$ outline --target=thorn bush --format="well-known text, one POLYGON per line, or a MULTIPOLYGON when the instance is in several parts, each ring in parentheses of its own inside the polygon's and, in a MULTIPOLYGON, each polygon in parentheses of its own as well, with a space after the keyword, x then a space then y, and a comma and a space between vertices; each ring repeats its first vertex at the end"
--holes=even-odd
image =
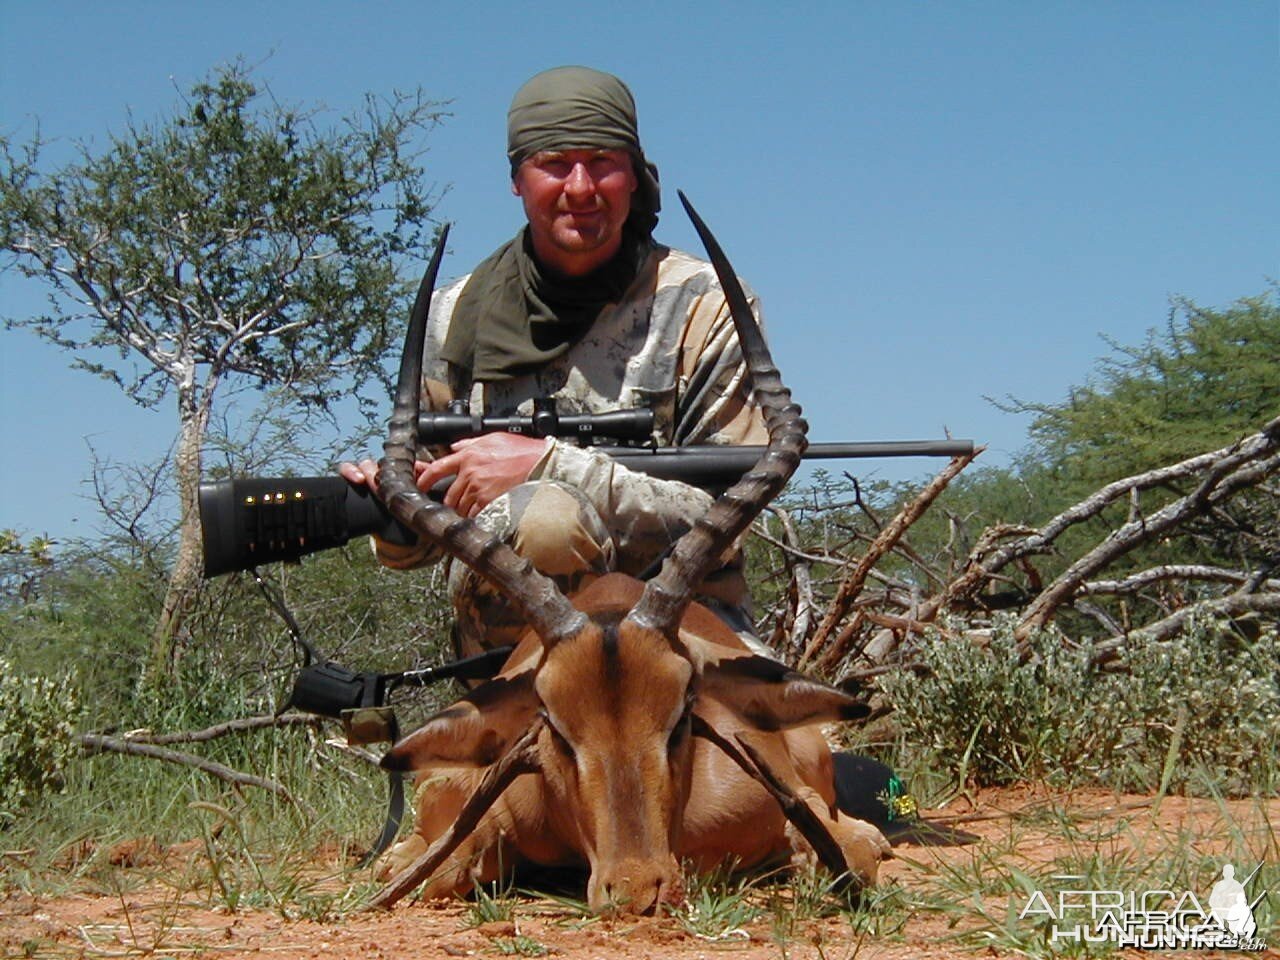
POLYGON ((74 687, 66 678, 60 681, 41 676, 16 674, 8 661, 0 657, 0 829, 10 826, 24 809, 34 804, 42 794, 63 789, 63 769, 80 751, 72 739, 83 711, 74 687))
POLYGON ((1222 623, 1199 622, 1169 641, 1133 641, 1125 653, 1123 673, 1091 666, 1089 643, 1074 643, 1055 630, 1042 631, 1031 639, 1031 657, 1019 663, 1011 620, 998 621, 985 645, 928 635, 917 652, 925 672, 902 671, 881 677, 880 686, 894 706, 906 767, 928 766, 980 786, 1007 784, 1030 779, 1064 787, 1092 783, 1125 790, 1150 790, 1175 784, 1190 788, 1198 781, 1227 794, 1274 788, 1280 775, 1275 759, 1280 733, 1280 650, 1274 626, 1250 641, 1222 623))

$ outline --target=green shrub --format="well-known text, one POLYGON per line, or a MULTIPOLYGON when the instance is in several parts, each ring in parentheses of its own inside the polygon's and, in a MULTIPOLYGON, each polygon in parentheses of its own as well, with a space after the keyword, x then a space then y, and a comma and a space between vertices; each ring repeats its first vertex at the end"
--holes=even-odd
POLYGON ((1170 641, 1135 644, 1128 655, 1132 675, 1122 684, 1131 716, 1117 750, 1153 761, 1167 754, 1174 728, 1182 726, 1174 780, 1183 780, 1197 773, 1226 793, 1240 793, 1259 786, 1275 791, 1280 774, 1276 762, 1280 739, 1280 635, 1274 626, 1249 642, 1222 625, 1200 624, 1170 641))
POLYGON ((0 657, 0 829, 15 821, 21 810, 31 805, 44 793, 62 789, 65 765, 80 751, 72 739, 82 711, 74 687, 67 678, 55 680, 39 676, 23 676, 15 674, 9 662, 0 657))
MULTIPOLYGON (((160 734, 196 730, 238 718, 274 713, 289 695, 301 658, 286 628, 246 573, 212 580, 188 622, 170 676, 147 676, 149 640, 164 583, 129 550, 84 545, 70 549, 42 574, 39 590, 0 598, 0 653, 7 674, 56 677, 67 671, 78 698, 77 729, 119 736, 138 729, 160 734)), ((8 831, 12 845, 40 849, 46 868, 62 848, 88 837, 100 843, 143 835, 174 843, 200 836, 210 815, 190 805, 206 802, 235 809, 255 847, 274 851, 340 837, 359 844, 374 836, 384 813, 386 782, 377 769, 324 743, 341 733, 335 721, 319 729, 262 730, 193 743, 170 744, 170 748, 280 783, 297 802, 292 805, 263 790, 231 790, 223 781, 183 765, 116 753, 83 755, 66 741, 67 755, 41 763, 65 776, 66 789, 54 795, 52 778, 35 806, 0 794, 0 827, 8 831)), ((448 658, 447 612, 439 569, 408 574, 377 568, 366 543, 360 542, 264 572, 273 592, 284 597, 305 636, 320 652, 357 671, 393 671, 439 663, 448 658)), ((404 731, 457 692, 451 684, 397 690, 394 702, 404 731)), ((23 718, 6 686, 0 730, 23 718)), ((61 700, 61 692, 44 707, 43 685, 22 695, 37 702, 28 722, 61 700)), ((47 741, 24 730, 18 737, 25 749, 47 741)))
POLYGON ((1013 620, 998 622, 987 645, 928 636, 917 650, 925 672, 900 672, 881 678, 881 688, 894 706, 906 767, 927 765, 979 785, 1005 784, 1030 779, 1064 787, 1094 782, 1119 789, 1152 790, 1163 784, 1206 785, 1228 794, 1274 788, 1277 778, 1275 758, 1280 726, 1280 655, 1274 630, 1248 642, 1222 624, 1198 623, 1171 641, 1132 641, 1125 654, 1126 672, 1104 672, 1090 665, 1089 644, 1074 644, 1053 630, 1031 637, 1031 658, 1020 664, 1013 637, 1013 620))

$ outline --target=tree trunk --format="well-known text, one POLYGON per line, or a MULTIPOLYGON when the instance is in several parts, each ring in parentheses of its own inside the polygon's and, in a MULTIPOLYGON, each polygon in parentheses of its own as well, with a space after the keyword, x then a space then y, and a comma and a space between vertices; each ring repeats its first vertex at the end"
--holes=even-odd
MULTIPOLYGON (((151 676, 156 677, 171 675, 176 667, 179 647, 177 641, 184 627, 186 618, 199 594, 202 574, 202 547, 198 500, 198 489, 201 478, 201 448, 209 413, 207 400, 199 398, 193 385, 187 382, 179 390, 180 431, 174 467, 180 515, 178 547, 160 613, 152 637, 151 676)), ((207 388, 203 393, 206 399, 212 394, 207 388)))

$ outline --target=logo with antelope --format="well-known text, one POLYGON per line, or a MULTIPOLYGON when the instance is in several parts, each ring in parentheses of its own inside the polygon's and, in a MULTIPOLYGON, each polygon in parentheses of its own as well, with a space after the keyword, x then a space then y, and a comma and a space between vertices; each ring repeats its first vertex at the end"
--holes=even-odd
POLYGON ((848 695, 751 652, 727 624, 692 600, 693 591, 792 476, 806 446, 806 425, 783 383, 735 275, 717 242, 681 195, 719 277, 770 433, 763 457, 675 545, 658 576, 644 583, 619 574, 605 576, 570 598, 506 545, 417 490, 413 475, 426 314, 445 242, 442 235, 418 294, 406 340, 383 462, 381 494, 393 516, 495 584, 522 613, 529 628, 500 673, 433 717, 386 753, 384 767, 416 773, 421 786, 414 832, 383 856, 380 874, 391 879, 372 903, 385 908, 423 883, 425 898, 463 895, 521 860, 547 866, 580 865, 590 870, 586 896, 592 910, 643 914, 682 900, 681 861, 702 872, 731 861, 744 868, 782 861, 816 861, 858 887, 872 883, 889 846, 877 828, 836 809, 832 753, 816 725, 865 715, 865 708, 848 695))

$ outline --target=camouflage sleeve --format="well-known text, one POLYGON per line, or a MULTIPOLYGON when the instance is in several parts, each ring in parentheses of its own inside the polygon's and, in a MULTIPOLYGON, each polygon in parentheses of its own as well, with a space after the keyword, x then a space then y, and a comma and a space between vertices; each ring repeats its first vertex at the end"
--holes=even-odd
POLYGON ((622 572, 636 577, 652 563, 710 507, 714 499, 706 492, 677 481, 660 480, 619 465, 605 454, 554 440, 530 476, 530 480, 545 479, 558 481, 577 488, 594 507, 605 523, 617 547, 617 567, 622 572))
MULTIPOLYGON (((760 409, 752 402, 750 376, 740 349, 734 324, 724 296, 717 284, 694 302, 681 336, 679 376, 674 445, 711 443, 741 445, 767 443, 767 434, 760 409)), ((751 309, 763 330, 763 320, 757 299, 748 293, 751 309)))
MULTIPOLYGON (((714 499, 702 490, 677 481, 659 480, 620 466, 604 455, 557 442, 551 445, 530 479, 546 478, 567 483, 583 491, 609 527, 617 545, 620 571, 634 575, 644 570, 707 510, 714 499)), ((718 285, 694 300, 680 337, 680 358, 674 428, 674 444, 762 444, 768 441, 760 409, 751 402, 749 375, 739 347, 733 321, 718 285)), ((751 297, 752 309, 760 320, 758 303, 751 297)))

